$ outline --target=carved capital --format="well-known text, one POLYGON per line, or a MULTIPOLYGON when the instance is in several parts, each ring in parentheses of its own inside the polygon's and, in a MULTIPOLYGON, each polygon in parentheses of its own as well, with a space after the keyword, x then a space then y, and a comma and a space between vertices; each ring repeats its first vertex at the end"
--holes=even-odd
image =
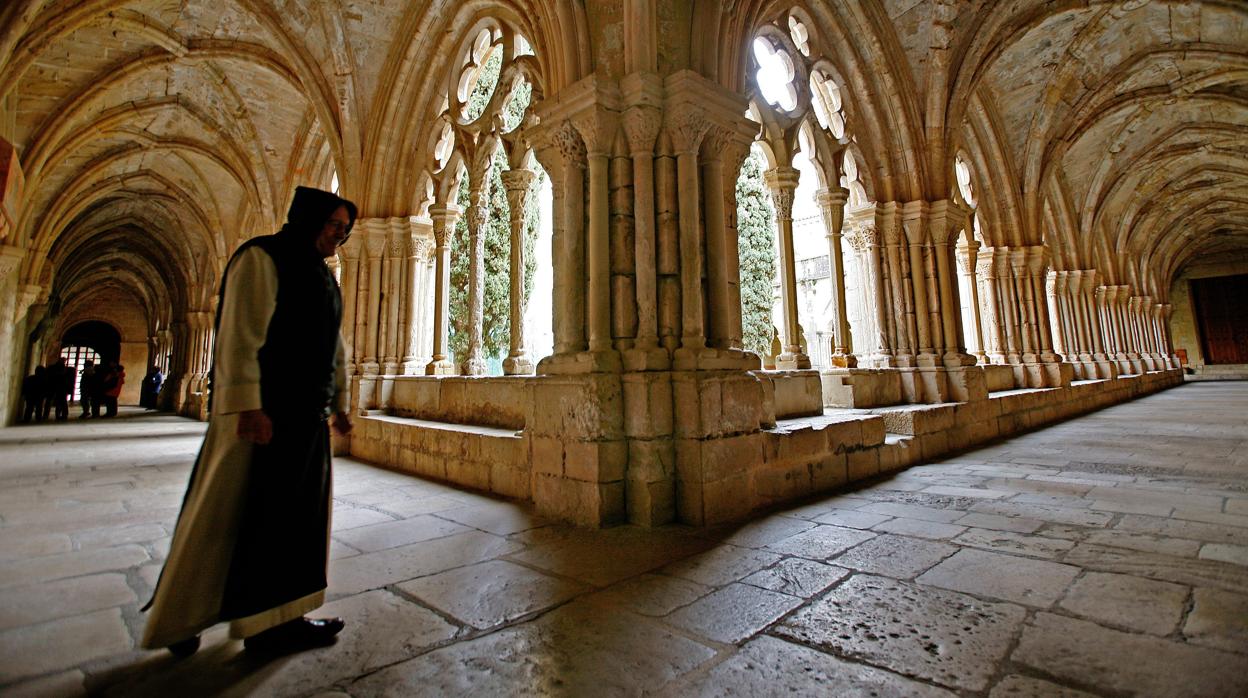
POLYGON ((19 266, 25 255, 25 251, 23 248, 11 245, 0 245, 0 276, 7 275, 19 266))
POLYGON ((697 152, 704 137, 710 128, 710 123, 705 113, 702 109, 686 104, 680 104, 668 109, 664 119, 664 127, 671 139, 676 154, 688 154, 697 152))
POLYGON ((622 123, 629 146, 631 155, 636 156, 652 154, 658 134, 662 126, 662 115, 657 107, 640 105, 629 108, 624 114, 622 123))
POLYGON ((795 167, 781 166, 764 172, 764 178, 765 182, 772 195, 773 201, 778 219, 791 220, 794 197, 800 176, 799 172, 795 167))
POLYGON ((609 154, 616 137, 620 124, 620 118, 618 113, 598 106, 594 106, 572 117, 572 124, 580 135, 588 154, 599 156, 609 154))
POLYGON ((444 247, 449 244, 450 236, 462 212, 457 207, 451 206, 441 207, 431 208, 429 212, 433 225, 433 232, 437 247, 444 247))

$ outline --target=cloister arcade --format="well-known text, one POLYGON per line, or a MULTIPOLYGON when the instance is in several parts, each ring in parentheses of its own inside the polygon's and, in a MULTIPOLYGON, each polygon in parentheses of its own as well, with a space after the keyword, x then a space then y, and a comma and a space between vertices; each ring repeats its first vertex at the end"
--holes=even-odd
POLYGON ((1193 309, 1171 298, 1193 269, 1217 260, 1224 275, 1248 271, 1248 11, 1238 2, 847 1, 476 0, 450 3, 100 0, 72 3, 14 0, 0 11, 0 419, 14 420, 22 375, 59 354, 67 330, 88 319, 112 325, 137 377, 151 363, 168 373, 163 407, 204 419, 217 283, 234 248, 280 226, 294 185, 334 187, 361 208, 355 232, 331 262, 340 281, 357 433, 336 448, 388 466, 534 502, 540 513, 584 524, 714 523, 1181 382, 1181 354, 1195 357, 1200 346, 1176 346, 1172 325, 1192 326, 1193 309), (775 218, 778 347, 759 356, 743 343, 743 285, 762 281, 742 275, 737 180, 750 153, 758 153, 775 218), (805 269, 819 269, 820 310, 802 317, 805 269), (817 263, 803 264, 794 236, 819 237, 817 263), (532 316, 549 319, 551 347, 534 347, 532 316), (506 245, 486 247, 493 220, 504 226, 506 245), (550 290, 533 299, 534 277, 550 274, 550 290))

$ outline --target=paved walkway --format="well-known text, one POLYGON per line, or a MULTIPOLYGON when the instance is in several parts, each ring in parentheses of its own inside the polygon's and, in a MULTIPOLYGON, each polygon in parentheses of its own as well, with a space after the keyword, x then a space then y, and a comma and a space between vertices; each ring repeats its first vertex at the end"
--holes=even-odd
POLYGON ((521 507, 342 459, 338 460, 329 613, 349 619, 337 646, 264 663, 252 659, 218 627, 189 661, 132 649, 144 621, 139 610, 157 577, 203 425, 177 418, 128 412, 118 419, 0 429, 0 693, 10 696, 92 693, 127 696, 264 695, 761 695, 787 693, 839 696, 1248 695, 1248 382, 1187 385, 731 528, 583 531, 538 521, 521 507))

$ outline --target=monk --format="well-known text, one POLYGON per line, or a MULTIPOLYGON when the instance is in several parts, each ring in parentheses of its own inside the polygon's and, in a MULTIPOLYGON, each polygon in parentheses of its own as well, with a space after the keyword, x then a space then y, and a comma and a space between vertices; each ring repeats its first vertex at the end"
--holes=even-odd
POLYGON ((249 653, 284 653, 332 644, 345 622, 340 619, 311 619, 304 616, 322 605, 327 584, 327 555, 331 510, 331 454, 327 419, 343 435, 351 429, 340 326, 342 303, 338 286, 325 261, 349 235, 358 211, 353 203, 328 192, 299 186, 280 232, 246 241, 229 260, 222 282, 217 316, 208 431, 194 466, 167 560, 154 594, 142 643, 145 648, 168 648, 178 657, 195 653, 201 631, 219 622, 229 621, 231 637, 242 638, 249 653))

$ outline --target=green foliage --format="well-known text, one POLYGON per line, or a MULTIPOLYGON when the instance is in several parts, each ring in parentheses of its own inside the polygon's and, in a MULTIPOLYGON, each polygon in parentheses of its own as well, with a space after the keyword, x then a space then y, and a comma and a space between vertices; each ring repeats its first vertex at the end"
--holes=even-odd
MULTIPOLYGON (((494 153, 485 185, 488 190, 484 248, 483 328, 482 339, 483 357, 495 364, 508 354, 510 343, 510 211, 501 175, 509 166, 501 148, 494 153)), ((449 347, 457 365, 466 360, 468 343, 470 244, 466 214, 456 224, 451 241, 451 263, 449 347)), ((535 248, 539 215, 535 194, 542 177, 537 177, 533 183, 525 216, 524 241, 526 256, 524 275, 525 298, 530 294, 536 267, 535 248)), ((481 76, 468 100, 468 114, 480 115, 488 102, 501 67, 501 52, 496 51, 486 62, 481 76)), ((504 110, 506 120, 518 123, 528 103, 528 85, 524 84, 504 110)), ((467 176, 462 175, 456 205, 467 214, 470 198, 467 176)))
POLYGON ((743 342, 746 349, 763 356, 770 352, 773 329, 771 314, 774 296, 773 283, 776 273, 776 263, 774 241, 776 221, 774 211, 763 178, 763 162, 757 153, 751 152, 742 167, 736 186, 739 244, 743 342))

